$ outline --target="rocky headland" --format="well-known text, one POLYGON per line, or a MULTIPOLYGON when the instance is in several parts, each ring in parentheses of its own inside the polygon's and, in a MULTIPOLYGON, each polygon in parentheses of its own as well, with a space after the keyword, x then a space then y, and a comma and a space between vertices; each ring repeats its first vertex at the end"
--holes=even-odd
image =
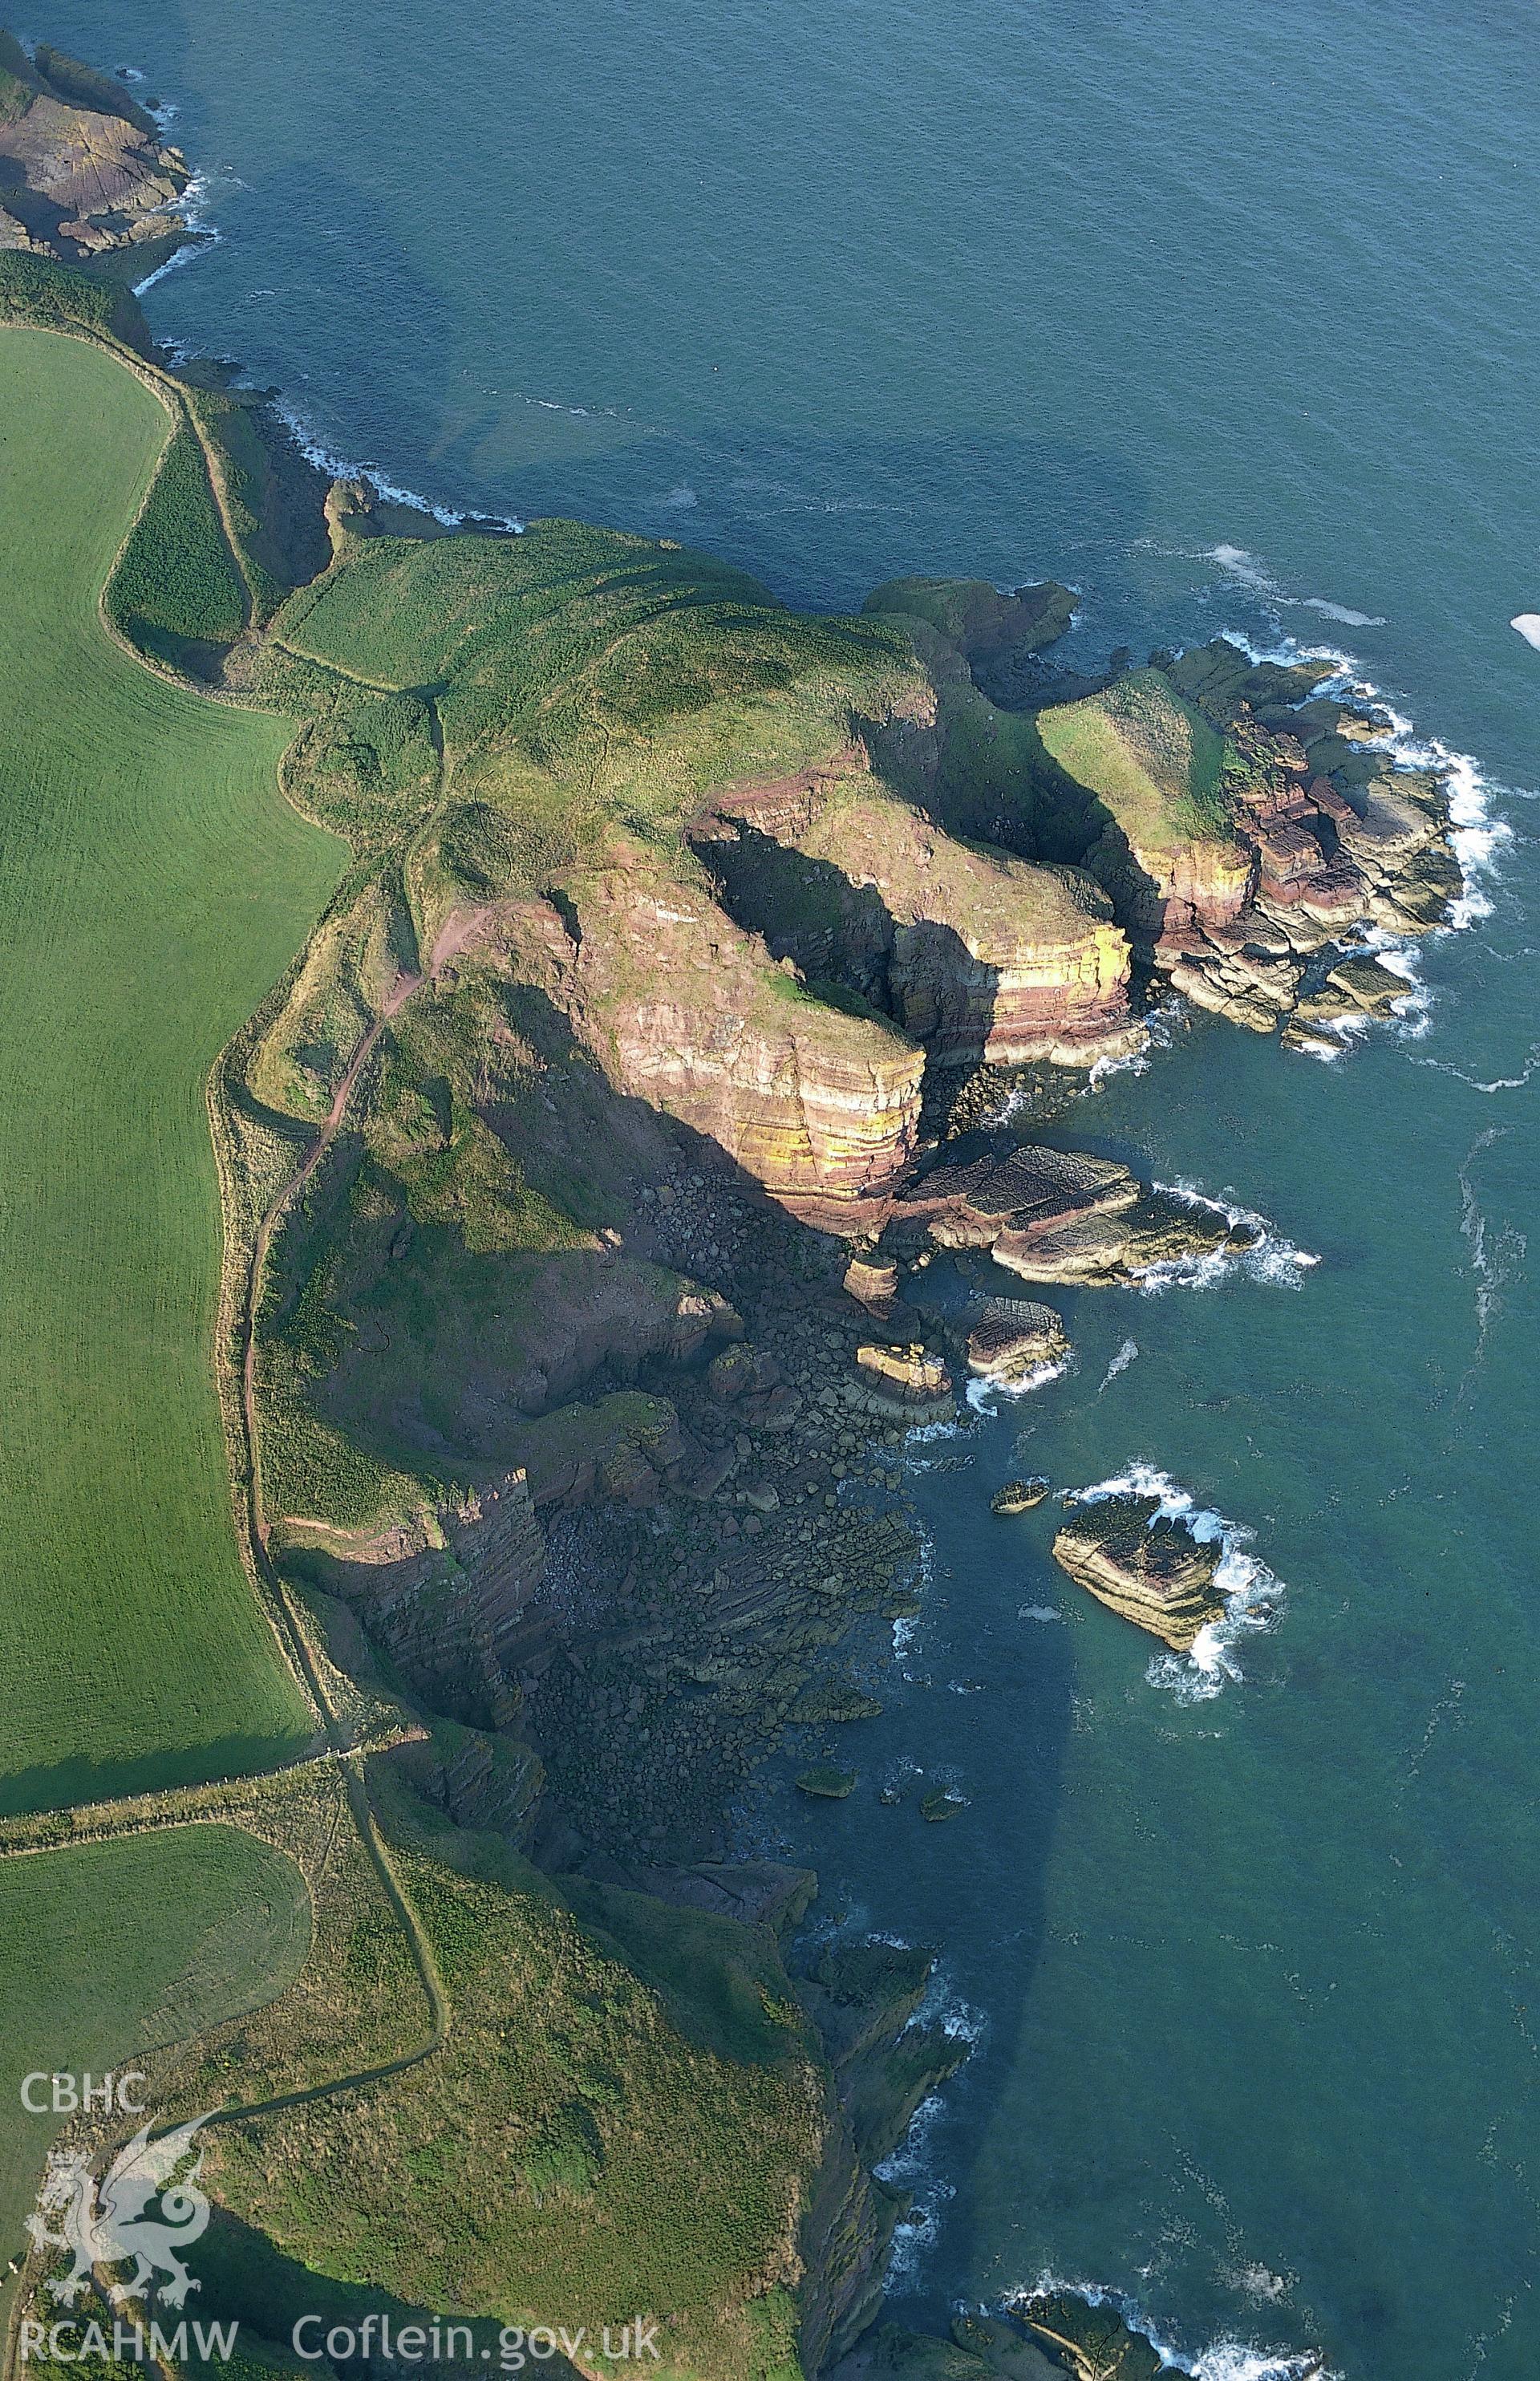
POLYGON ((161 140, 155 119, 134 101, 120 79, 96 71, 44 43, 31 51, 0 28, 0 250, 22 251, 71 263, 131 252, 136 274, 153 270, 159 243, 168 250, 186 236, 186 225, 174 210, 191 179, 182 153, 161 140))
MULTIPOLYGON (((153 617, 108 588, 107 617, 152 662, 299 723, 283 767, 289 798, 348 838, 355 858, 311 946, 221 1060, 214 1086, 236 1255, 257 1249, 245 1361, 261 1455, 263 1542, 342 1670, 407 1702, 427 1740, 422 1783, 448 1823, 493 1832, 568 1886, 729 1916, 776 1937, 825 2046, 825 2156, 801 2228, 805 2370, 958 2375, 1122 2372, 1065 2312, 942 2342, 871 2330, 899 2201, 871 2174, 957 2049, 914 2023, 929 1960, 799 1950, 790 1935, 812 1890, 799 1871, 736 1859, 732 1814, 750 1781, 789 1744, 806 1793, 849 1791, 851 1734, 877 1705, 850 1667, 862 1630, 914 1613, 917 1545, 899 1469, 907 1432, 952 1416, 961 1376, 1017 1388, 1068 1352, 1062 1319, 1011 1285, 1127 1285, 1155 1265, 1251 1245, 1253 1227, 1149 1185, 1124 1162, 1026 1138, 1029 1090, 1066 1138, 1090 1069, 1139 1048, 1148 1003, 1169 988, 1242 1026, 1306 1038, 1405 994, 1363 938, 1435 926, 1459 885, 1442 780, 1393 766, 1384 721, 1321 692, 1323 670, 1257 665, 1228 642, 1086 678, 1044 657, 1070 617, 1068 591, 907 579, 848 620, 793 613, 740 573, 666 542, 545 520, 518 535, 413 536, 366 484, 314 488, 264 418, 163 371, 139 324, 132 344, 189 442, 177 506, 150 497, 136 533, 160 556, 153 617), (216 547, 242 589, 229 618, 177 614, 178 540, 216 547), (980 1288, 959 1312, 923 1298, 937 1254, 960 1258, 980 1288), (279 1198, 307 1151, 304 1197, 279 1198)), ((1180 1651, 1220 1612, 1218 1553, 1136 1497, 1070 1507, 1053 1552, 1091 1593, 1180 1651)), ((31 232, 0 264, 0 316, 123 342, 122 322, 31 232)), ((0 79, 0 146, 73 104, 42 52, 0 79)), ((1026 1510, 1047 1486, 1032 1480, 996 1509, 1026 1510)))

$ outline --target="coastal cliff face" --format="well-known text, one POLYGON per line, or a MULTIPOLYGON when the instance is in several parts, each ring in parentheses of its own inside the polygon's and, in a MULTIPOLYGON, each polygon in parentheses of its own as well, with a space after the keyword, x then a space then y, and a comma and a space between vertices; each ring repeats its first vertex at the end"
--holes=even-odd
POLYGON ((910 1165, 917 1142, 923 1054, 883 1019, 846 1015, 810 994, 789 961, 776 963, 761 939, 743 931, 699 887, 672 875, 635 848, 612 854, 613 865, 568 876, 555 903, 530 907, 519 922, 519 947, 526 963, 548 968, 551 990, 600 1056, 616 1089, 647 1102, 713 1142, 776 1200, 805 1218, 850 1228, 879 1213, 910 1165))
POLYGON ((154 122, 115 80, 43 44, 31 56, 12 36, 0 28, 0 247, 69 261, 182 234, 182 225, 165 214, 187 187, 189 177, 181 152, 161 143, 154 122))
POLYGON ((1131 672, 1088 698, 1038 713, 1037 727, 1057 785, 1085 800, 1084 820, 1097 830, 1083 862, 1107 889, 1141 955, 1193 1003, 1262 1032, 1281 1025, 1291 1041, 1353 1016, 1385 1014, 1406 983, 1350 956, 1366 928, 1413 936, 1439 922, 1461 885, 1450 843, 1448 787, 1436 773, 1395 766, 1390 720, 1316 694, 1327 665, 1258 665, 1223 638, 1161 668, 1131 672))
POLYGON ((891 1014, 938 1065, 1055 1063, 1081 1066, 1135 1048, 1140 1037, 1128 1006, 1131 948, 1105 895, 1082 871, 1048 869, 958 840, 863 771, 862 753, 842 778, 824 775, 724 794, 694 831, 697 847, 717 873, 738 914, 764 926, 772 951, 788 953, 813 979, 834 977, 891 1014))
MULTIPOLYGON (((916 1177, 923 1068, 1088 1059, 1131 1047, 1130 949, 1241 1022, 1312 1020, 1393 999, 1374 959, 1333 942, 1363 920, 1435 919, 1445 883, 1440 789, 1388 769, 1373 722, 1219 654, 1073 688, 1036 657, 1069 615, 1065 592, 904 582, 873 607, 924 623, 911 653, 882 621, 816 621, 672 543, 538 522, 524 538, 409 539, 352 500, 333 502, 331 566, 233 645, 230 683, 303 724, 284 766, 293 799, 350 836, 358 866, 307 956, 235 1050, 217 1084, 237 1206, 264 1216, 303 1148, 314 1167, 252 1268, 263 1298, 250 1316, 269 1551, 354 1625, 361 1675, 373 1643, 422 1729, 428 1795, 452 1824, 504 1837, 553 1874, 641 1902, 643 1970, 657 1948, 655 1906, 711 1886, 755 1928, 763 1908, 719 1859, 721 1817, 785 1728, 833 1730, 871 1713, 871 1699, 833 1667, 851 1621, 912 1614, 899 1450, 913 1421, 953 1410, 948 1354, 1013 1385, 1065 1350, 1058 1318, 1026 1300, 985 1304, 968 1331, 932 1326, 912 1280, 935 1247, 988 1254, 1026 1282, 1126 1283, 1159 1262, 1246 1242, 1228 1216, 1149 1189, 1119 1164, 1015 1142, 916 1177), (971 771, 984 788, 989 847, 945 829, 971 771), (893 791, 868 756, 891 750, 909 796, 893 791)), ((808 2370, 838 2353, 877 2310, 895 2206, 870 2173, 957 2051, 913 2027, 923 1959, 902 1972, 825 1965, 801 1983, 821 2034, 822 2167, 799 2131, 802 2270, 786 2247, 793 2196, 777 2203, 774 2275, 798 2286, 808 2370)), ((1092 1593, 1177 1647, 1216 1611, 1213 1554, 1140 1511, 1071 1512, 1055 1551, 1092 1593)), ((975 2332, 867 2370, 1037 2375, 1037 2350, 975 2332)), ((791 2035, 790 1984, 776 1964, 740 1999, 752 2025, 791 2035)), ((187 530, 164 514, 150 524, 164 556, 187 530)), ((1040 1501, 1038 1480, 1012 1484, 1001 1511, 1040 1501)), ((1069 2316, 1040 2334, 1075 2361, 1069 2316)))

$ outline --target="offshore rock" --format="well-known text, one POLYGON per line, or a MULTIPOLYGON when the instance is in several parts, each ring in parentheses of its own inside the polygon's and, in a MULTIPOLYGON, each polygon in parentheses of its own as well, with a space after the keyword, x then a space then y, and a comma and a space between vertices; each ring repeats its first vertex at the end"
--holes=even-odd
POLYGON ((709 818, 697 823, 695 842, 724 884, 734 913, 763 929, 773 953, 791 956, 811 980, 835 979, 900 1023, 937 1065, 1053 1063, 1082 1067, 1140 1048, 1144 1038, 1127 1005, 1131 952, 1105 893, 1081 870, 1045 867, 956 839, 868 775, 864 751, 847 754, 842 774, 818 772, 717 797, 709 818))
POLYGON ((1045 1500, 1051 1491, 1051 1481, 1042 1474, 1007 1483, 992 1496, 990 1502, 991 1512, 998 1516, 1010 1517, 1033 1508, 1045 1500))
POLYGON ((1051 2363, 1040 2349, 1011 2322, 997 2315, 961 2313, 955 2316, 951 2327, 953 2341, 981 2359, 988 2372, 999 2381, 1050 2381, 1062 2369, 1051 2363))
POLYGON ((1132 2329, 1112 2307, 1096 2305, 1070 2292, 1037 2293, 1022 2302, 1018 2312, 1036 2335, 1049 2343, 1076 2381, 1155 2381, 1168 2367, 1146 2336, 1132 2329))
POLYGON ((1002 1159, 988 1154, 963 1166, 936 1167, 908 1193, 896 1212, 898 1223, 923 1225, 940 1247, 986 1249, 996 1263, 1028 1280, 1045 1283, 1125 1284, 1153 1264, 1203 1254, 1245 1238, 1222 1214, 1141 1186, 1127 1168, 1117 1162, 1025 1143, 1002 1159))
POLYGON ((1045 1368, 1060 1363, 1071 1347, 1060 1318, 1053 1309, 1030 1300, 993 1300, 986 1301, 968 1337, 967 1356, 970 1370, 985 1380, 1006 1387, 1016 1386, 1045 1368))
POLYGON ((1162 1516, 1158 1498, 1128 1494, 1073 1508, 1054 1539, 1052 1554, 1069 1576, 1105 1604, 1180 1653, 1189 1651, 1202 1630, 1225 1613, 1224 1598, 1214 1581, 1224 1550, 1217 1542, 1200 1543, 1179 1522, 1162 1516))

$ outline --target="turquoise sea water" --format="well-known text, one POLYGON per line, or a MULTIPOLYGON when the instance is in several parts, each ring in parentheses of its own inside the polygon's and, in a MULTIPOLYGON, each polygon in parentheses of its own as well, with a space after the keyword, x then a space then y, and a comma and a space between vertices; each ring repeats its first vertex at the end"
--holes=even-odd
POLYGON ((1262 2370, 1254 2351, 1321 2350, 1349 2381, 1518 2381, 1540 2369, 1537 2325, 1536 1364, 1530 1240, 1538 1214, 1540 658, 1507 625, 1540 604, 1540 15, 1531 0, 952 0, 952 4, 538 0, 524 8, 60 0, 27 30, 147 73, 178 116, 223 242, 147 295, 155 326, 280 385, 324 447, 450 506, 580 512, 727 552, 795 602, 844 603, 899 569, 1066 577, 1082 590, 1085 652, 1240 631, 1338 647, 1419 727, 1477 763, 1464 781, 1506 823, 1481 917, 1423 950, 1425 1014, 1326 1067, 1206 1022, 1085 1102, 1067 1134, 1263 1211, 1316 1266, 1067 1302, 1080 1369, 937 1452, 974 1460, 915 1477, 934 1545, 935 1583, 847 1804, 786 1819, 859 1922, 944 1945, 947 1991, 978 2021, 978 2053, 909 2150, 929 2214, 898 2284, 913 2319, 1054 2273, 1127 2291, 1207 2376, 1262 2370), (1081 1484, 1148 1462, 1239 1524, 1286 1586, 1280 1620, 1237 1649, 1243 1677, 1207 1700, 1149 1680, 1149 1642, 1073 1592, 1046 1558, 1050 1513, 995 1522, 986 1492, 1021 1467, 1081 1484), (875 1783, 908 1761, 956 1777, 971 1805, 945 1828, 876 1803, 875 1783))

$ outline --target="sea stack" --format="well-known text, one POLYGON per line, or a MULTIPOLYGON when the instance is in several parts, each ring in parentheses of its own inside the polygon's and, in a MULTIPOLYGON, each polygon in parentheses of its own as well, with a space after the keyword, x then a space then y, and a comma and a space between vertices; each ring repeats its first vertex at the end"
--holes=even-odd
POLYGON ((1215 1578, 1224 1550, 1217 1541, 1199 1542, 1183 1524, 1163 1515, 1158 1497, 1122 1494, 1073 1508, 1055 1537, 1052 1552, 1067 1573, 1099 1600, 1181 1653, 1189 1652, 1202 1630, 1223 1615, 1226 1604, 1215 1578))
POLYGON ((967 1356, 970 1372, 1000 1387, 1012 1388, 1025 1384, 1044 1369, 1060 1363, 1069 1351, 1069 1342, 1060 1317, 1053 1309, 1035 1301, 998 1299, 984 1303, 968 1337, 967 1356))

